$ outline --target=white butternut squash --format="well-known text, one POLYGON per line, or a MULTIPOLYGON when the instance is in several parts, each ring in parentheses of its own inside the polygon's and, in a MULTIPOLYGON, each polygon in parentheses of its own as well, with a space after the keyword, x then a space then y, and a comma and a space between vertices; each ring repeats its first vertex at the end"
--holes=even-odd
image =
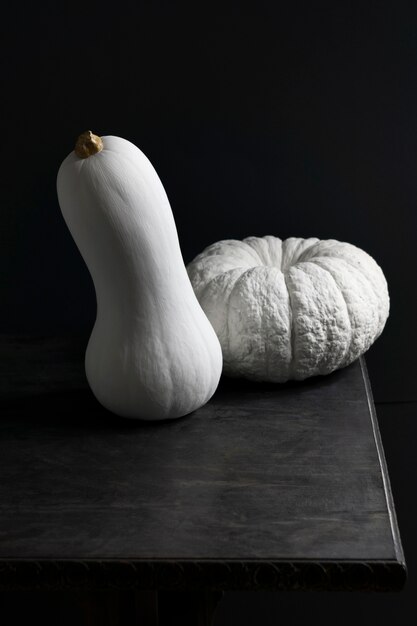
POLYGON ((92 276, 97 299, 97 316, 86 351, 85 366, 88 383, 99 402, 112 412, 125 417, 154 420, 182 417, 204 405, 216 390, 222 369, 222 354, 219 342, 193 291, 182 257, 174 219, 165 190, 153 166, 144 154, 131 142, 115 136, 98 137, 88 131, 80 136, 74 149, 62 163, 57 176, 57 193, 62 214, 92 276))

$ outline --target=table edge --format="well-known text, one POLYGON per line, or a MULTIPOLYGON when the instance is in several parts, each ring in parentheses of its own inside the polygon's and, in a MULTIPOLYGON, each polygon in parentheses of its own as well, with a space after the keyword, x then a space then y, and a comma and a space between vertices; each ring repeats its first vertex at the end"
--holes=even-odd
POLYGON ((394 560, 370 560, 366 561, 350 560, 270 560, 248 559, 244 560, 192 559, 187 560, 103 559, 37 559, 0 559, 0 591, 21 590, 73 590, 80 589, 148 590, 161 589, 177 591, 194 590, 205 588, 216 590, 331 591, 356 591, 381 592, 400 591, 405 585, 407 574, 405 563, 394 560))
POLYGON ((406 568, 405 558, 400 535, 397 517, 395 509, 393 495, 389 475, 379 427, 371 385, 365 359, 362 354, 359 359, 365 387, 366 394, 372 425, 374 438, 379 460, 388 512, 396 559, 400 563, 406 568))

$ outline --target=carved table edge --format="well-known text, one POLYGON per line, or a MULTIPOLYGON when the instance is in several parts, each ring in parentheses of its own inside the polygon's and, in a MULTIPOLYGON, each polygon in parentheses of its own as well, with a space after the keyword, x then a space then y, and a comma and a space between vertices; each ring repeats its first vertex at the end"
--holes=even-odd
POLYGON ((103 589, 126 590, 166 590, 189 591, 203 588, 222 591, 236 590, 365 591, 400 591, 405 585, 407 574, 405 563, 393 560, 381 561, 363 561, 347 560, 343 561, 285 560, 167 560, 86 559, 80 560, 30 559, 0 559, 0 591, 21 590, 103 589))

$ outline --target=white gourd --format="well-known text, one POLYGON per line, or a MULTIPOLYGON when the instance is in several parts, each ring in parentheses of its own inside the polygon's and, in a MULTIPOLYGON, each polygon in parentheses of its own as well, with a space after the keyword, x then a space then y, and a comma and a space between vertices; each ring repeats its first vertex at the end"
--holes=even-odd
POLYGON ((387 283, 381 269, 372 257, 354 245, 333 240, 290 238, 283 241, 276 236, 250 237, 243 240, 223 240, 209 246, 188 265, 187 270, 199 301, 217 333, 222 347, 225 374, 260 381, 281 382, 326 374, 350 364, 368 349, 382 331, 389 314, 389 297, 387 283))
POLYGON ((165 190, 153 166, 144 154, 131 142, 115 136, 98 137, 88 131, 79 137, 75 150, 63 161, 57 176, 57 191, 62 214, 92 276, 97 299, 97 317, 86 351, 85 367, 88 383, 99 402, 113 412, 125 417, 154 420, 184 416, 204 405, 216 390, 222 369, 222 356, 220 344, 194 293, 182 258, 175 222, 165 190))

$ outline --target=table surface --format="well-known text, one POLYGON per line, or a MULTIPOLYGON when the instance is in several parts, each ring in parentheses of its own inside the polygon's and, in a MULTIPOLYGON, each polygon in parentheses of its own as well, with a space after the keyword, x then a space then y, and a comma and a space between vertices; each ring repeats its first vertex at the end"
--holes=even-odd
POLYGON ((180 589, 207 587, 222 589, 400 589, 405 582, 406 570, 383 451, 364 358, 328 376, 277 385, 222 378, 218 390, 208 404, 190 416, 169 422, 146 423, 117 417, 100 406, 87 386, 83 366, 85 337, 1 337, 2 364, 0 438, 1 477, 0 486, 0 588, 95 586, 180 589))

